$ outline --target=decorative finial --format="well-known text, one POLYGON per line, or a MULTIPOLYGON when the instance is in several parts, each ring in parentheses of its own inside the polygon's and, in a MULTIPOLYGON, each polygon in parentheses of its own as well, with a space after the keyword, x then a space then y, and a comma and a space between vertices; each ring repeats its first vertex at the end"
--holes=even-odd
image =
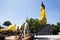
POLYGON ((44 6, 43 1, 41 5, 45 10, 45 4, 44 6))

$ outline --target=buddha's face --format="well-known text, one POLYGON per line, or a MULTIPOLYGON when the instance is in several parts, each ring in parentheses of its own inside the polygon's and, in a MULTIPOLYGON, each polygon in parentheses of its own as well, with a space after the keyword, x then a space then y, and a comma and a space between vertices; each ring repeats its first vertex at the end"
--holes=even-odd
POLYGON ((40 8, 41 12, 43 9, 42 5, 40 8))

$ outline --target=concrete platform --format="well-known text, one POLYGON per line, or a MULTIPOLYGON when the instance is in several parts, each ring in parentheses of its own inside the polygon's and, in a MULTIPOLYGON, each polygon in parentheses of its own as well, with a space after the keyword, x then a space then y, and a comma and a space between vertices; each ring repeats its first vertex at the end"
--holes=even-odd
POLYGON ((20 36, 9 36, 4 38, 6 39, 4 40, 29 40, 30 38, 31 37, 27 37, 20 39, 17 38, 20 36))
POLYGON ((34 37, 36 38, 34 39, 45 39, 48 40, 46 39, 51 40, 60 40, 60 35, 38 35, 34 37))
MULTIPOLYGON (((36 36, 35 37, 35 38, 40 39, 40 38, 43 39, 54 40, 60 40, 60 35, 38 35, 36 36)), ((4 40, 18 40, 18 36, 8 36, 4 38, 6 39, 4 40)), ((26 39, 24 40, 29 40, 25 38, 22 40, 26 39)), ((27 38, 29 38, 28 36, 27 38)))
POLYGON ((9 37, 5 37, 5 40, 17 40, 18 36, 7 36, 9 37))

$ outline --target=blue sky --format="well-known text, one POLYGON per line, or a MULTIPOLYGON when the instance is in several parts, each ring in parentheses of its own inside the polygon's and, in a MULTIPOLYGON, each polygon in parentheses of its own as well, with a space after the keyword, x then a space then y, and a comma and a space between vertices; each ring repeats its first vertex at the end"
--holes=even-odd
POLYGON ((26 20, 26 16, 29 18, 35 18, 39 19, 40 15, 40 6, 42 2, 43 1, 44 4, 46 8, 47 22, 48 23, 53 24, 57 24, 55 23, 60 22, 60 0, 5 0, 0 0, 0 23, 1 25, 4 21, 8 20, 11 21, 12 24, 20 24, 20 25, 26 20))

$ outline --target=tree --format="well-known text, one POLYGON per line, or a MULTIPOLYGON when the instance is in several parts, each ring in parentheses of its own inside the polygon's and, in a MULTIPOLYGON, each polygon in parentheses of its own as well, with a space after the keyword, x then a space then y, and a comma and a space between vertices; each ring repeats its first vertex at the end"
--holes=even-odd
POLYGON ((60 22, 57 22, 57 26, 60 26, 60 22))
POLYGON ((52 34, 58 34, 59 29, 57 25, 52 24, 51 26, 52 34))
POLYGON ((26 19, 27 23, 28 22, 31 33, 36 33, 40 25, 40 23, 38 19, 37 19, 29 18, 31 19, 26 19))
POLYGON ((59 30, 60 33, 60 22, 57 22, 57 26, 59 30))
POLYGON ((10 21, 6 21, 2 24, 6 26, 12 25, 11 24, 11 22, 10 21))

